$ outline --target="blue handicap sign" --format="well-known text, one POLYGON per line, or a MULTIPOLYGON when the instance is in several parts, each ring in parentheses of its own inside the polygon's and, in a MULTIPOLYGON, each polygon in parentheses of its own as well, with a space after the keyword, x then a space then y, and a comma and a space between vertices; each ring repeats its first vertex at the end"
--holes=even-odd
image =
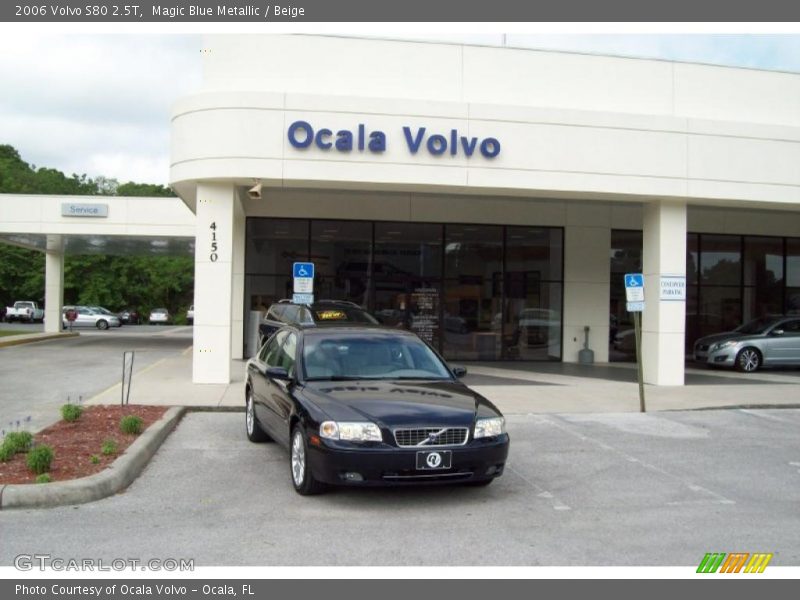
POLYGON ((640 273, 632 273, 624 275, 625 287, 628 288, 638 288, 643 287, 643 275, 640 273))
POLYGON ((314 278, 314 263, 304 262, 294 262, 293 265, 293 278, 314 278))

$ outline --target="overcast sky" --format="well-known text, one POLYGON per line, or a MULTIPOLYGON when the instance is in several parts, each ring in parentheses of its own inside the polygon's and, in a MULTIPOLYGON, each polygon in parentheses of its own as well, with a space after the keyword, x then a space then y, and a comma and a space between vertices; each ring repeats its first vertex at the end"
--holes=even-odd
MULTIPOLYGON (((200 87, 200 36, 188 35, 48 35, 14 34, 6 29, 0 37, 0 144, 13 144, 28 163, 57 168, 68 174, 102 175, 120 180, 166 184, 168 180, 169 116, 173 100, 200 87)), ((427 35, 418 39, 529 47, 676 60, 800 72, 800 35, 507 35, 427 35)))

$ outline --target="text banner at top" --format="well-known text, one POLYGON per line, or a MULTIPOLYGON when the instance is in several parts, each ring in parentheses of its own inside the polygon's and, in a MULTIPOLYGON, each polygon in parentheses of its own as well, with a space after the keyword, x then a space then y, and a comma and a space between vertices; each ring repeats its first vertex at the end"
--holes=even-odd
POLYGON ((154 2, 150 0, 130 0, 126 3, 118 0, 11 0, 0 3, 0 22, 103 22, 114 23, 151 22, 399 22, 786 22, 800 22, 800 3, 783 0, 761 0, 757 2, 742 0, 674 0, 668 3, 661 0, 536 0, 525 2, 517 0, 406 0, 402 2, 367 0, 298 0, 291 4, 280 4, 250 0, 234 0, 223 2, 208 0, 154 2))

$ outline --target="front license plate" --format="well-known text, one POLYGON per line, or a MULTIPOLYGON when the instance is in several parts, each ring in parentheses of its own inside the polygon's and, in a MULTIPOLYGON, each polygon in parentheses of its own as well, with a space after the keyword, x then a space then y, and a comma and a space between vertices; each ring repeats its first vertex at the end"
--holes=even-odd
POLYGON ((417 452, 416 459, 416 468, 419 470, 428 470, 447 469, 451 468, 452 458, 452 451, 448 450, 440 451, 423 451, 417 452))

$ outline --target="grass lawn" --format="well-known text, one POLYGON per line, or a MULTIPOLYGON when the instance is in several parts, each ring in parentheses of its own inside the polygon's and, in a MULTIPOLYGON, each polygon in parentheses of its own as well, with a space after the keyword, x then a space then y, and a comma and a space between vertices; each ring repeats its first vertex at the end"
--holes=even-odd
POLYGON ((0 331, 0 337, 4 337, 24 334, 29 332, 21 331, 0 331))

